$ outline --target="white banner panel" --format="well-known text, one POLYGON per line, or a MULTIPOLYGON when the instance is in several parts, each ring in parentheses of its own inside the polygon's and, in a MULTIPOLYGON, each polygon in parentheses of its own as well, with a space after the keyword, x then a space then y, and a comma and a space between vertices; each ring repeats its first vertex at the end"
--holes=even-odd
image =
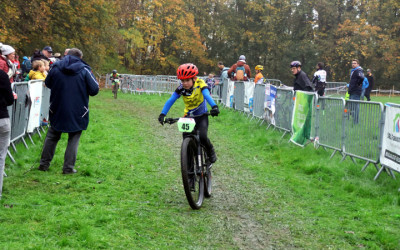
POLYGON ((233 106, 234 89, 234 81, 228 80, 227 98, 226 102, 226 106, 232 108, 233 106))
POLYGON ((384 130, 383 134, 382 147, 380 158, 381 164, 387 166, 396 171, 400 173, 400 105, 396 104, 388 103, 384 105, 386 110, 384 130))
POLYGON ((29 88, 30 96, 32 104, 31 105, 28 123, 27 129, 27 133, 31 133, 35 130, 34 129, 40 126, 41 103, 42 101, 42 89, 43 81, 39 80, 41 81, 30 81, 29 84, 29 88))
POLYGON ((245 90, 245 94, 244 101, 245 105, 244 110, 246 112, 253 112, 253 99, 255 86, 254 82, 246 81, 244 82, 245 90))

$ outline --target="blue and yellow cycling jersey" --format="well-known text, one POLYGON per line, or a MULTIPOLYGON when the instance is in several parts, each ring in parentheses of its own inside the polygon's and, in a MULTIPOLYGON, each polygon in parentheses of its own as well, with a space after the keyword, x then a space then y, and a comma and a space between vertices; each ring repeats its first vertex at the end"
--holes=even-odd
POLYGON ((185 115, 199 115, 203 114, 207 112, 206 100, 210 105, 212 107, 216 105, 214 101, 211 97, 210 93, 208 89, 208 85, 201 79, 197 79, 191 89, 187 90, 183 88, 182 84, 177 88, 171 97, 166 103, 163 108, 162 113, 166 115, 173 104, 181 95, 185 105, 185 109, 184 111, 185 115))

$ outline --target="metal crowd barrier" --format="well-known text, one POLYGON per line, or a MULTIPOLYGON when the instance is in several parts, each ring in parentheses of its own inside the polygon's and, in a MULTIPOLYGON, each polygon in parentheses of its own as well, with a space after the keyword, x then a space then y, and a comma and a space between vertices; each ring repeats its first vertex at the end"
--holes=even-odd
POLYGON ((347 155, 367 161, 363 169, 364 170, 372 162, 378 170, 377 162, 379 162, 381 137, 381 132, 384 122, 384 107, 382 103, 374 102, 368 102, 352 100, 347 100, 345 106, 343 117, 343 156, 342 161, 347 155))
POLYGON ((318 138, 317 142, 320 146, 332 149, 334 150, 330 158, 334 156, 336 152, 341 152, 344 138, 343 135, 343 113, 345 105, 345 102, 343 98, 320 97, 317 102, 316 109, 316 133, 318 138))
POLYGON ((225 79, 222 86, 221 93, 221 102, 225 107, 227 103, 226 104, 228 89, 228 81, 230 80, 226 79, 225 79))
POLYGON ((244 112, 244 108, 245 90, 245 85, 243 81, 235 81, 234 84, 234 99, 235 107, 234 105, 235 110, 238 110, 244 112))
MULTIPOLYGON (((11 127, 11 131, 10 142, 12 143, 14 142, 21 138, 26 146, 26 144, 23 138, 24 134, 25 135, 28 122, 29 114, 30 102, 30 98, 28 95, 29 91, 29 87, 28 82, 18 82, 13 84, 13 90, 17 95, 17 100, 15 100, 10 113, 11 127)), ((15 150, 15 146, 12 144, 12 145, 15 150)))
POLYGON ((281 80, 277 79, 266 79, 265 82, 266 83, 274 85, 279 87, 279 86, 283 85, 282 84, 281 80))
POLYGON ((50 89, 45 86, 44 85, 42 91, 42 95, 41 112, 40 121, 43 122, 44 120, 47 121, 49 120, 49 114, 50 100, 50 96, 51 92, 50 89))
POLYGON ((254 91, 253 104, 253 116, 257 118, 262 119, 264 118, 265 108, 265 97, 266 85, 264 84, 256 84, 255 87, 254 91))
POLYGON ((340 92, 346 89, 347 82, 326 82, 325 93, 325 95, 340 94, 340 92))
POLYGON ((292 89, 278 88, 277 87, 277 91, 275 101, 275 108, 276 110, 274 116, 275 123, 275 127, 282 130, 286 133, 291 133, 292 129, 292 121, 294 102, 293 98, 294 96, 294 92, 292 89))

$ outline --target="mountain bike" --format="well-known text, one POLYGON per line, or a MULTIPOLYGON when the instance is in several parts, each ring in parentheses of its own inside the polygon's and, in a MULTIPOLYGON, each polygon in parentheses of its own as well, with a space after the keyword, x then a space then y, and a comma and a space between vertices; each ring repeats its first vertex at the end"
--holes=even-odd
POLYGON ((211 197, 212 189, 212 176, 211 169, 212 165, 210 162, 204 146, 200 142, 200 137, 199 132, 196 128, 196 124, 194 118, 197 116, 190 116, 192 117, 174 118, 166 118, 164 123, 172 124, 177 122, 179 131, 184 133, 184 138, 181 147, 181 171, 183 184, 186 197, 192 209, 198 209, 201 207, 205 197, 207 198, 211 197))
POLYGON ((118 79, 112 79, 112 92, 115 100, 116 98, 117 100, 117 93, 119 88, 120 82, 120 80, 118 79))

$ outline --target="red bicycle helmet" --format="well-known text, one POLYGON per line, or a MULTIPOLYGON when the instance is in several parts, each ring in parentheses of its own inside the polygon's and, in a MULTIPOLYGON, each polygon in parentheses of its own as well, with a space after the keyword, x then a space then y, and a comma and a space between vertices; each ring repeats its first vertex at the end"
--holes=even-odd
POLYGON ((179 80, 194 78, 198 73, 198 69, 195 64, 190 63, 186 63, 179 66, 177 70, 177 76, 179 80))

